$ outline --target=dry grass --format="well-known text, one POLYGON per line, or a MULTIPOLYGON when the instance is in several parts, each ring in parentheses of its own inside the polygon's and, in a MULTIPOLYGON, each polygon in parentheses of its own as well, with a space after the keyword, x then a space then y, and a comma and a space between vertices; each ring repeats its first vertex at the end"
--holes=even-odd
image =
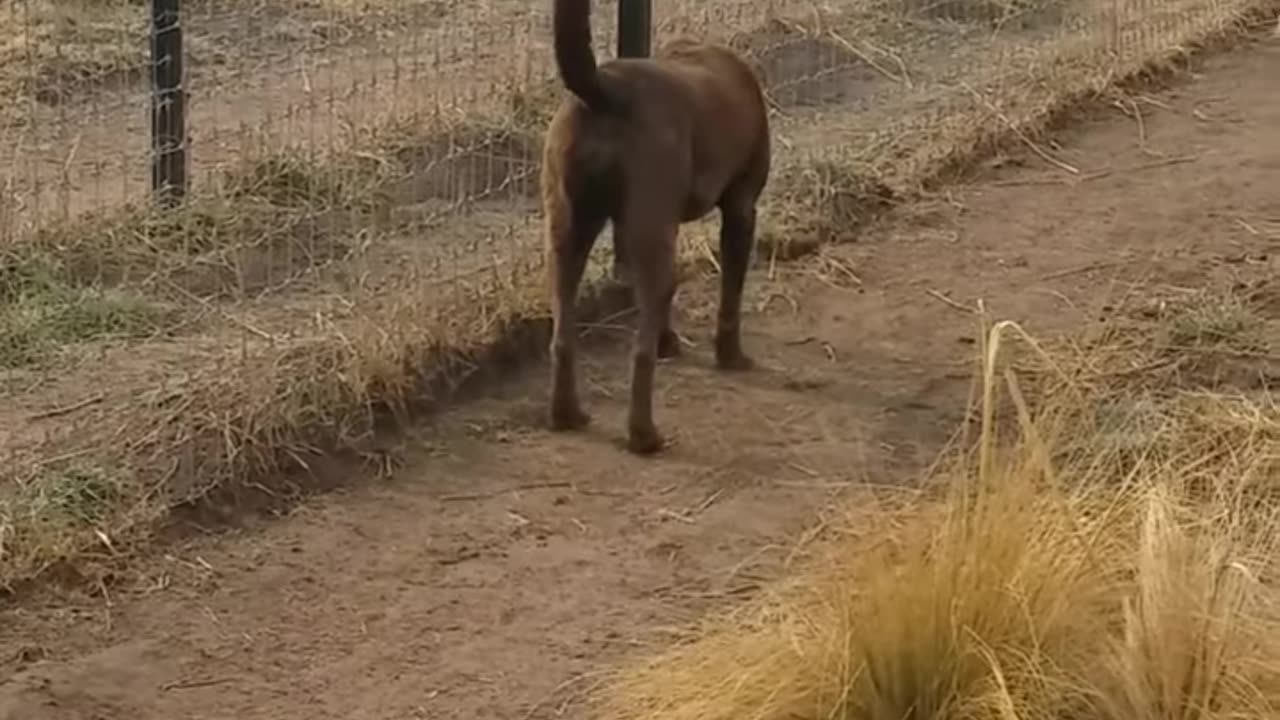
MULTIPOLYGON (((131 209, 54 228, 14 245, 15 258, 47 260, 59 287, 81 288, 93 297, 140 296, 146 307, 180 305, 181 318, 214 316, 238 341, 224 342, 211 330, 182 354, 182 380, 144 388, 115 404, 103 402, 103 422, 70 425, 29 448, 7 465, 0 493, 0 585, 13 585, 68 561, 84 568, 121 559, 177 506, 217 490, 282 489, 262 482, 310 467, 322 453, 369 451, 382 417, 405 417, 436 400, 498 352, 541 346, 546 325, 536 222, 530 224, 527 192, 537 167, 530 159, 555 88, 524 84, 510 105, 516 122, 442 117, 357 137, 349 148, 329 156, 260 154, 176 214, 131 209), (397 235, 441 237, 471 263, 442 278, 439 259, 392 248, 397 235), (303 309, 273 327, 247 322, 241 312, 245 304, 296 301, 303 309), (449 234, 454 226, 473 229, 487 214, 499 216, 501 252, 449 234), (50 520, 65 504, 42 500, 70 495, 103 505, 99 511, 50 520), (421 195, 411 218, 398 217, 390 200, 408 186, 421 195), (341 311, 318 311, 306 305, 306 294, 323 292, 340 298, 341 311), (112 492, 65 492, 88 476, 113 486, 112 492), (253 273, 264 262, 273 271, 253 273)), ((779 162, 762 223, 762 257, 778 261, 825 240, 840 240, 890 198, 904 197, 1002 141, 1027 143, 1056 113, 1120 79, 1136 76, 1181 55, 1189 43, 1230 36, 1248 6, 1242 1, 1163 37, 1158 55, 1118 59, 1075 53, 1075 45, 1043 53, 1017 83, 1002 77, 998 107, 985 95, 952 97, 869 138, 844 138, 831 129, 851 125, 857 116, 779 113, 779 162)), ((856 12, 826 16, 787 29, 788 42, 854 46, 852 27, 867 14, 861 4, 856 12)), ((691 228, 685 261, 715 261, 705 225, 691 228)), ((892 51, 881 47, 878 63, 891 68, 892 51)), ((796 98, 809 91, 790 78, 796 98)))
POLYGON ((1279 414, 1267 401, 1194 389, 1123 371, 1150 363, 1158 331, 1187 321, 1181 316, 1047 352, 1035 346, 1026 372, 1013 372, 1006 348, 1020 333, 1007 323, 991 329, 983 358, 981 428, 974 448, 947 463, 922 494, 890 503, 860 497, 827 549, 814 561, 756 601, 706 621, 686 642, 624 668, 601 691, 598 717, 610 720, 799 720, 935 718, 1092 718, 1160 720, 1271 718, 1280 710, 1280 588, 1275 585, 1280 546, 1279 414), (1152 407, 1154 416, 1131 412, 1122 421, 1106 407, 1152 407))

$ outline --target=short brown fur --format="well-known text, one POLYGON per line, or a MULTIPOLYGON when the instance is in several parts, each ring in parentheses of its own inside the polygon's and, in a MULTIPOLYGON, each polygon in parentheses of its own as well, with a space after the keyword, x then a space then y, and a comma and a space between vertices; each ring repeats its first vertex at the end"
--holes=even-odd
POLYGON ((756 206, 770 173, 771 149, 767 110, 759 81, 749 65, 729 48, 681 38, 664 46, 650 59, 615 59, 597 67, 591 48, 589 0, 556 0, 554 8, 555 50, 560 77, 572 95, 561 104, 546 133, 541 181, 553 319, 550 425, 557 430, 578 429, 590 422, 577 394, 575 305, 578 289, 592 245, 608 220, 614 224, 615 270, 631 281, 639 313, 632 360, 627 447, 636 454, 654 453, 666 444, 653 421, 652 400, 656 360, 679 354, 679 339, 671 325, 678 226, 720 209, 721 292, 715 341, 716 362, 722 370, 748 370, 753 364, 741 347, 740 320, 743 287, 755 236, 756 206))

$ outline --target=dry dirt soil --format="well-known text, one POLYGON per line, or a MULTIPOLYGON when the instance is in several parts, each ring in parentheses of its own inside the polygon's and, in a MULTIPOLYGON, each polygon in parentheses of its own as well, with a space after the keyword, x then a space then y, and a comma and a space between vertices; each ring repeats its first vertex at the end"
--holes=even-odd
POLYGON ((588 397, 597 422, 585 435, 553 435, 540 427, 546 369, 537 366, 405 437, 405 463, 384 477, 352 479, 346 490, 312 498, 281 517, 252 516, 235 527, 176 540, 145 560, 137 577, 96 595, 48 591, 0 609, 0 719, 67 719, 576 718, 595 672, 668 636, 664 628, 751 593, 785 564, 803 535, 841 493, 864 483, 903 484, 929 460, 963 416, 976 323, 963 309, 981 298, 996 317, 1022 320, 1033 332, 1053 333, 1095 318, 1133 281, 1154 281, 1171 290, 1271 275, 1271 255, 1280 239, 1280 100, 1272 80, 1280 71, 1280 41, 1205 60, 1194 76, 1170 90, 1136 95, 1145 126, 1145 148, 1135 120, 1111 109, 1098 110, 1061 133, 1049 150, 1083 171, 1076 179, 1028 154, 1007 156, 929 202, 902 208, 856 242, 752 278, 746 342, 763 367, 753 374, 724 376, 711 369, 709 346, 714 282, 693 281, 681 295, 685 331, 696 345, 682 359, 661 367, 659 421, 677 444, 658 459, 636 459, 621 452, 625 343, 601 342, 588 352, 588 397))

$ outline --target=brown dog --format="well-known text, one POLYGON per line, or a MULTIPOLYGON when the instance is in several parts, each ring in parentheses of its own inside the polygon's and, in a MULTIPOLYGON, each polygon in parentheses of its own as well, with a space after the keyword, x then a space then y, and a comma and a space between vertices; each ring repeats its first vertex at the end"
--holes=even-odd
POLYGON ((717 366, 738 371, 753 366, 740 345, 740 311, 743 287, 754 240, 757 201, 766 184, 771 162, 770 133, 763 93, 752 69, 730 49, 681 39, 666 45, 651 59, 616 59, 597 67, 591 44, 590 0, 554 0, 554 49, 561 80, 572 95, 560 105, 546 136, 541 180, 553 320, 551 426, 559 431, 580 428, 590 421, 580 404, 576 386, 576 296, 592 245, 608 220, 614 223, 616 267, 629 274, 639 312, 632 361, 628 448, 639 455, 655 452, 665 444, 651 417, 656 358, 679 354, 679 341, 669 322, 675 290, 676 239, 679 225, 720 209, 721 292, 715 343, 717 366))

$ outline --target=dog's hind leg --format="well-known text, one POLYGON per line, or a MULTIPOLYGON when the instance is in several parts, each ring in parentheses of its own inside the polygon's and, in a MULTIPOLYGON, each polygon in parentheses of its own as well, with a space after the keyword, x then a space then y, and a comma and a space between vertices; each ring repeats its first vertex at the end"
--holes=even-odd
POLYGON ((753 361, 743 352, 741 340, 741 309, 744 286, 755 238, 757 190, 749 189, 738 191, 731 190, 721 201, 720 260, 722 266, 720 299, 715 340, 716 365, 725 370, 746 370, 753 367, 753 361))
POLYGON ((666 304, 666 310, 664 314, 664 324, 659 336, 657 353, 658 359, 668 359, 680 356, 682 352, 680 337, 673 328, 673 320, 674 314, 673 305, 674 289, 673 295, 666 304))
POLYGON ((573 211, 561 204, 548 209, 546 222, 547 266, 550 279, 550 301, 553 320, 551 348, 552 381, 550 423, 554 430, 571 430, 581 428, 590 422, 590 416, 582 409, 577 390, 576 369, 577 328, 576 307, 578 290, 591 249, 605 222, 605 218, 573 211))
MULTIPOLYGON (((634 283, 631 276, 630 266, 626 254, 624 239, 619 232, 620 218, 614 218, 614 256, 612 274, 613 280, 632 292, 634 297, 634 283)), ((660 332, 658 341, 657 358, 662 359, 668 359, 678 357, 682 351, 680 343, 680 338, 673 328, 674 311, 669 309, 665 317, 663 328, 660 332)))
POLYGON ((624 236, 639 318, 632 355, 631 392, 628 420, 628 448, 635 454, 648 454, 661 450, 666 441, 656 428, 653 417, 654 378, 661 334, 667 331, 675 289, 674 265, 677 224, 662 225, 639 213, 635 220, 629 220, 615 225, 624 236))

